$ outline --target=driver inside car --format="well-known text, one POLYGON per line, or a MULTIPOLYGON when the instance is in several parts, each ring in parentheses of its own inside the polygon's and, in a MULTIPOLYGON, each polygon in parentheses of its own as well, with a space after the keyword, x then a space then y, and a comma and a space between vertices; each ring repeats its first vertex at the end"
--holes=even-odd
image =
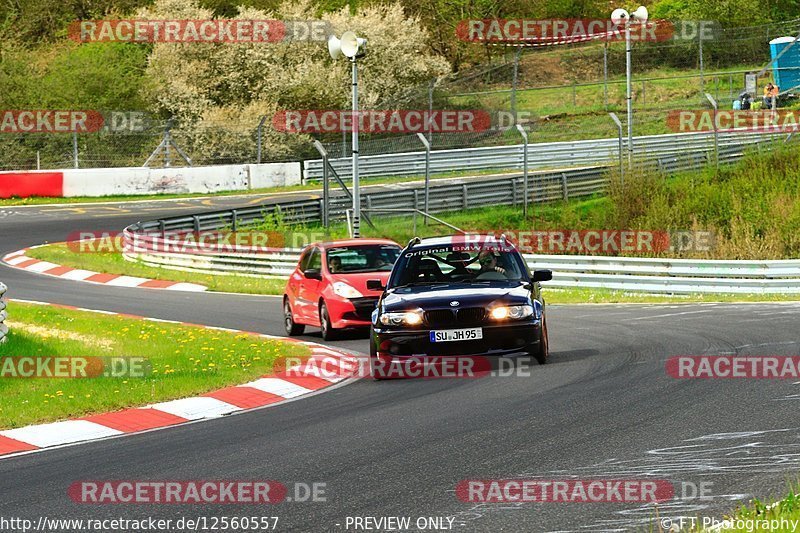
POLYGON ((338 273, 342 272, 342 262, 340 257, 334 257, 336 256, 330 258, 329 263, 329 271, 332 273, 338 273))
POLYGON ((501 274, 505 274, 505 269, 499 266, 496 254, 490 251, 482 251, 479 255, 480 270, 478 275, 489 272, 496 272, 501 274))

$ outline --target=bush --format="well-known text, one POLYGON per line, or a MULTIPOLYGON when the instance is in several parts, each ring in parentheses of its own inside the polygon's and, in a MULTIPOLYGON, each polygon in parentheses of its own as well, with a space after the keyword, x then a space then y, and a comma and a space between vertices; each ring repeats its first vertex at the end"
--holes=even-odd
POLYGON ((669 179, 651 167, 626 177, 624 189, 617 176, 612 177, 609 190, 613 228, 679 230, 707 230, 715 233, 716 243, 708 257, 732 259, 769 259, 800 258, 800 154, 795 146, 777 146, 774 151, 762 155, 757 152, 750 153, 738 164, 717 171, 713 168, 688 173, 669 179))

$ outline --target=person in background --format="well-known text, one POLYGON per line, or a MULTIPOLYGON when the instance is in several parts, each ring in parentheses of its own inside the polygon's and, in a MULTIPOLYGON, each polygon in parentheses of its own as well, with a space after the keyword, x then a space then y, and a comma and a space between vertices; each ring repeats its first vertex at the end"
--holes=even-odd
POLYGON ((774 105, 777 108, 778 87, 772 84, 773 83, 768 83, 764 90, 764 97, 763 101, 765 109, 772 109, 774 105))
POLYGON ((740 103, 739 108, 742 110, 751 110, 751 105, 752 99, 750 94, 746 90, 740 94, 738 102, 740 103))

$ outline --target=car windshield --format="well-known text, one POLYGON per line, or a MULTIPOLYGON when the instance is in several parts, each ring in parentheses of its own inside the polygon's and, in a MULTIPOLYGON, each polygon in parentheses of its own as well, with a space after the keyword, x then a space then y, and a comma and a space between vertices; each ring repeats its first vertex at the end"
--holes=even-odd
POLYGON ((476 283, 518 281, 527 279, 523 264, 517 251, 495 246, 481 246, 457 244, 412 249, 403 254, 397 266, 397 270, 390 281, 390 287, 424 284, 445 283, 476 283))
POLYGON ((331 273, 338 274, 390 271, 398 257, 401 250, 399 246, 387 245, 359 245, 355 246, 332 247, 327 249, 327 261, 328 269, 331 273))

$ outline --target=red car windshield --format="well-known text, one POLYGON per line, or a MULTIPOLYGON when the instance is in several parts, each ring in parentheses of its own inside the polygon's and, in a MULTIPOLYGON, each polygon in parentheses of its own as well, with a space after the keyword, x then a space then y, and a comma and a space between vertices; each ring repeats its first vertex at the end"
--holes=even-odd
POLYGON ((400 246, 384 245, 356 245, 358 246, 335 247, 327 249, 327 262, 328 270, 334 274, 342 274, 386 271, 390 272, 401 251, 400 246))

